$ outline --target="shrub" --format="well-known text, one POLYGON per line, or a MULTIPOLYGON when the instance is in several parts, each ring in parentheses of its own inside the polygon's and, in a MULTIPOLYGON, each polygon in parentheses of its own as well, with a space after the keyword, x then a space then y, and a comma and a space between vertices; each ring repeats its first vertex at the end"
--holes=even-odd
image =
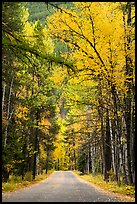
POLYGON ((31 181, 32 181, 33 177, 32 179, 32 172, 26 172, 24 178, 24 180, 31 181))
POLYGON ((11 182, 16 183, 21 182, 22 178, 21 180, 21 176, 10 175, 9 180, 11 182))
POLYGON ((115 181, 115 176, 113 171, 112 170, 112 169, 108 172, 110 181, 115 181))

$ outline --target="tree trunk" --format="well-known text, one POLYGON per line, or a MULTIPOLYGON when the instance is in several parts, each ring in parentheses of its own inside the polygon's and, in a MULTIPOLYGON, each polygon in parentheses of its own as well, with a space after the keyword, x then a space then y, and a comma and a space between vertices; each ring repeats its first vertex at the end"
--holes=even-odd
POLYGON ((131 163, 132 177, 132 181, 134 186, 135 184, 135 94, 133 91, 133 94, 131 104, 131 129, 130 133, 131 135, 131 148, 130 146, 131 150, 131 163))
POLYGON ((10 109, 11 96, 13 83, 14 76, 12 76, 12 77, 9 89, 9 94, 7 108, 7 115, 6 119, 7 119, 5 130, 4 146, 4 149, 6 147, 7 143, 8 128, 9 123, 10 109))
POLYGON ((117 101, 118 97, 118 94, 116 90, 116 88, 114 84, 112 84, 111 87, 112 98, 114 107, 114 114, 113 129, 113 133, 115 141, 115 155, 116 171, 116 180, 118 184, 119 186, 120 184, 120 148, 121 134, 119 118, 118 113, 118 99, 117 101))
MULTIPOLYGON (((46 175, 48 173, 49 165, 49 150, 47 148, 46 152, 47 151, 46 164, 45 163, 46 171, 46 175)), ((58 160, 59 162, 59 159, 58 160)), ((58 162, 58 164, 59 164, 59 163, 58 162)), ((58 165, 58 167, 59 167, 59 166, 58 165)))
POLYGON ((77 168, 76 161, 76 150, 74 148, 74 170, 78 169, 77 168))
POLYGON ((131 111, 131 106, 133 85, 133 70, 132 59, 130 55, 126 53, 131 50, 131 43, 132 43, 130 34, 127 33, 127 28, 130 28, 131 28, 132 24, 131 11, 131 2, 127 2, 126 9, 127 12, 123 11, 123 20, 124 24, 125 38, 124 37, 125 43, 125 53, 126 71, 126 75, 128 80, 126 83, 127 88, 128 86, 127 95, 124 99, 125 105, 125 114, 126 130, 127 148, 127 158, 128 176, 129 184, 132 185, 133 183, 133 178, 132 165, 131 160, 133 160, 131 152, 132 142, 131 144, 133 135, 131 133, 131 128, 133 125, 131 124, 132 120, 131 121, 132 116, 131 111), (126 26, 126 20, 125 15, 127 15, 127 27, 126 26))
POLYGON ((91 166, 92 170, 92 174, 94 177, 95 173, 95 168, 96 170, 95 165, 95 148, 93 144, 91 144, 91 162, 92 168, 91 166))
POLYGON ((109 172, 111 169, 112 156, 111 149, 111 141, 110 130, 109 115, 108 110, 107 108, 106 117, 106 142, 105 140, 106 145, 105 152, 105 164, 106 168, 105 179, 107 181, 109 181, 109 172))
MULTIPOLYGON (((123 182, 125 185, 128 185, 126 170, 126 161, 125 159, 126 151, 125 147, 126 149, 126 142, 124 137, 125 133, 124 129, 125 131, 125 121, 123 115, 121 118, 121 134, 122 136, 120 142, 120 148, 121 162, 121 168, 122 172, 123 182)), ((121 110, 122 112, 122 109, 121 110)))
POLYGON ((60 162, 58 157, 58 172, 60 169, 60 162))
POLYGON ((116 170, 115 157, 115 137, 112 125, 113 125, 111 120, 109 120, 110 134, 111 141, 111 145, 112 159, 112 166, 114 173, 115 176, 116 174, 116 170))
POLYGON ((5 96, 6 84, 4 82, 3 86, 3 90, 2 101, 2 111, 3 113, 4 104, 5 96))
POLYGON ((38 125, 40 116, 39 114, 39 110, 37 108, 36 115, 36 124, 37 126, 35 132, 35 137, 34 152, 34 157, 33 172, 33 179, 35 179, 35 177, 37 174, 38 165, 37 161, 39 152, 39 131, 38 127, 39 123, 38 125))
POLYGON ((102 106, 103 104, 102 95, 101 84, 101 80, 99 79, 98 91, 99 99, 99 106, 98 111, 100 119, 101 125, 101 137, 102 143, 103 159, 103 168, 104 180, 105 180, 107 176, 106 173, 107 175, 106 166, 106 162, 105 160, 106 158, 105 145, 106 147, 105 142, 105 134, 104 125, 103 110, 102 106))
POLYGON ((89 174, 89 151, 87 151, 87 174, 89 174))
POLYGON ((91 115, 90 110, 91 112, 91 107, 89 106, 88 105, 86 113, 87 115, 87 129, 89 130, 87 139, 86 140, 86 147, 87 161, 87 174, 89 174, 90 170, 90 162, 92 163, 93 158, 92 151, 92 144, 90 144, 92 140, 92 134, 91 123, 92 123, 91 119, 91 115), (91 158, 91 161, 90 160, 91 158))

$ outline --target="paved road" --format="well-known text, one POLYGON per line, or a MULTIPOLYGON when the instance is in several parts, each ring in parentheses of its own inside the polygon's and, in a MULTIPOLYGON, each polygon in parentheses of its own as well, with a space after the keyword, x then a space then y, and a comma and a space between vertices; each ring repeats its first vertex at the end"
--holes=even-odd
POLYGON ((37 184, 22 189, 15 192, 5 193, 3 194, 2 198, 2 202, 121 202, 118 199, 104 193, 104 192, 100 191, 96 188, 87 182, 78 177, 70 171, 56 171, 45 180, 37 184))

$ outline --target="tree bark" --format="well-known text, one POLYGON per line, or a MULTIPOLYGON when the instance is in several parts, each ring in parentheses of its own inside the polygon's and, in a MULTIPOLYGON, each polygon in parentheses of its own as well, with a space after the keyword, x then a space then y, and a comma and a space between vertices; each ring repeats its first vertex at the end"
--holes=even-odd
POLYGON ((105 134, 104 125, 103 110, 102 106, 103 102, 102 97, 101 82, 100 78, 99 81, 98 89, 99 101, 99 106, 98 110, 101 124, 101 137, 102 143, 103 159, 103 168, 104 180, 105 180, 107 176, 106 173, 107 175, 106 166, 106 160, 105 162, 106 158, 106 156, 105 147, 106 149, 105 145, 106 147, 105 142, 105 134))
POLYGON ((36 113, 36 127, 37 125, 35 132, 35 137, 34 152, 34 157, 33 172, 33 179, 35 179, 35 177, 37 174, 38 165, 37 161, 39 152, 39 131, 38 127, 39 123, 38 125, 40 117, 39 111, 37 108, 36 113))
POLYGON ((111 169, 112 156, 111 147, 111 141, 110 130, 109 115, 108 110, 107 108, 106 115, 106 139, 105 144, 106 142, 105 155, 105 161, 106 165, 105 163, 106 168, 105 179, 107 181, 109 181, 109 172, 111 169))
POLYGON ((9 94, 7 108, 7 115, 6 119, 7 119, 5 130, 4 146, 4 149, 6 147, 7 143, 8 130, 9 120, 10 112, 11 98, 12 89, 14 76, 12 76, 10 85, 9 90, 9 94))
POLYGON ((4 82, 3 86, 3 90, 2 101, 2 111, 3 113, 4 104, 5 96, 6 84, 4 82))
MULTIPOLYGON (((49 153, 50 153, 48 148, 46 148, 47 154, 45 168, 46 166, 46 175, 48 173, 49 165, 49 153)), ((58 168, 59 168, 59 163, 58 164, 58 168)), ((59 162, 59 158, 58 161, 59 162)), ((60 169, 58 169, 58 170, 59 170, 60 169)))

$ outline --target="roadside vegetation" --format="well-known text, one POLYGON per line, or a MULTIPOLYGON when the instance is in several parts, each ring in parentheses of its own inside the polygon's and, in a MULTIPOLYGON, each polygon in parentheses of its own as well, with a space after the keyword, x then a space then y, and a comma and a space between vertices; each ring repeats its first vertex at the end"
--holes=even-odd
POLYGON ((29 186, 33 184, 35 184, 49 177, 50 174, 53 173, 53 170, 51 170, 46 174, 45 170, 43 173, 44 174, 37 175, 35 179, 35 181, 32 177, 32 176, 31 172, 27 172, 25 175, 24 179, 23 181, 21 176, 10 175, 8 182, 3 182, 2 185, 2 191, 5 192, 11 192, 25 187, 29 186))
POLYGON ((83 173, 79 171, 75 171, 73 172, 77 174, 76 175, 80 176, 80 178, 81 178, 96 185, 96 186, 111 192, 126 196, 131 197, 131 201, 135 196, 135 186, 123 185, 122 183, 119 187, 116 182, 117 181, 112 181, 111 178, 109 182, 104 181, 103 177, 104 176, 100 174, 92 176, 94 175, 90 174, 83 174, 83 173))

